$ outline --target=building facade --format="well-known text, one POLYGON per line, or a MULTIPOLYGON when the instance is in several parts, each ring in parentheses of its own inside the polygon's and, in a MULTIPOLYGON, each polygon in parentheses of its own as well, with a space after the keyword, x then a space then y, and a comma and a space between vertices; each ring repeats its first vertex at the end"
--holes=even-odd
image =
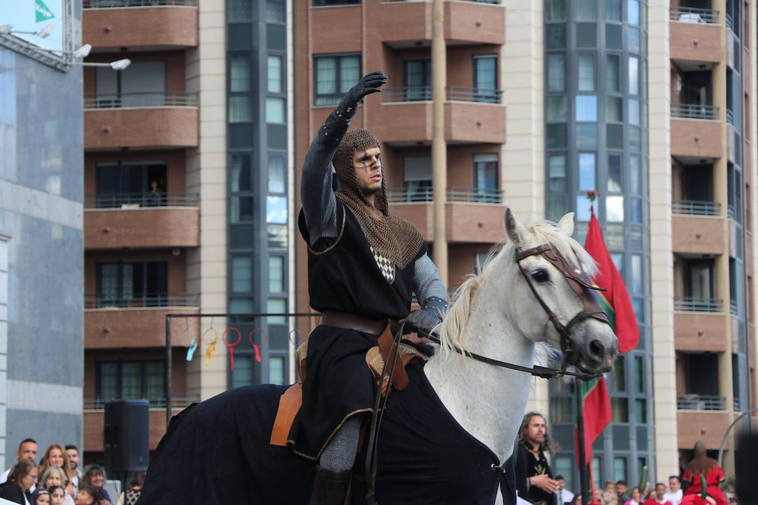
MULTIPOLYGON (((83 198, 81 85, 83 72, 60 50, 72 50, 80 39, 80 8, 76 2, 50 2, 52 10, 39 25, 28 26, 12 23, 14 30, 37 31, 48 23, 54 28, 53 44, 46 44, 37 36, 8 34, 0 35, 0 216, 0 467, 6 468, 15 462, 18 443, 26 437, 37 439, 41 452, 52 443, 81 445, 83 432, 82 415, 83 362, 81 351, 83 331, 82 310, 83 250, 82 207, 83 198)), ((20 2, 4 10, 4 20, 34 19, 33 3, 20 2)))

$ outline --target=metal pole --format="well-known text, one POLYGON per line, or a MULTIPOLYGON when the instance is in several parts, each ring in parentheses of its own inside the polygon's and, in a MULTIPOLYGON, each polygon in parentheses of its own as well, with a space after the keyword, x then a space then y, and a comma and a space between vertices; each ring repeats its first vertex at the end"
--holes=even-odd
POLYGON ((167 315, 165 319, 165 342, 166 364, 165 390, 166 394, 166 430, 168 430, 168 426, 172 416, 172 411, 171 407, 172 401, 172 344, 171 321, 171 315, 167 315))
POLYGON ((447 170, 445 130, 446 53, 444 29, 444 0, 433 0, 432 11, 432 111, 433 128, 432 149, 432 182, 433 204, 433 240, 434 246, 433 257, 441 278, 446 286, 448 281, 448 250, 446 234, 446 214, 447 170))
MULTIPOLYGON (((745 412, 744 412, 734 419, 725 432, 722 438, 719 450, 718 457, 718 462, 719 466, 723 468, 723 454, 724 448, 726 444, 727 439, 731 431, 738 422, 743 418, 753 413, 758 412, 758 408, 754 408, 745 412)), ((748 417, 748 425, 752 424, 752 419, 748 417)))
POLYGON ((582 505, 588 505, 589 501, 589 487, 585 449, 585 434, 583 414, 582 393, 579 379, 574 377, 574 388, 576 400, 577 414, 578 444, 580 483, 580 492, 582 501, 582 505))

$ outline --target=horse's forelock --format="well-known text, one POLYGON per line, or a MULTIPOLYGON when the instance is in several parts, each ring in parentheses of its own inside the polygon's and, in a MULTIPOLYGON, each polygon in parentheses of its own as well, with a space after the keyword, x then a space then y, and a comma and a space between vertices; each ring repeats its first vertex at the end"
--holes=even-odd
POLYGON ((541 222, 533 225, 529 230, 533 235, 537 244, 548 244, 554 248, 571 266, 581 269, 591 277, 597 272, 597 266, 595 261, 577 241, 561 232, 552 222, 541 222))

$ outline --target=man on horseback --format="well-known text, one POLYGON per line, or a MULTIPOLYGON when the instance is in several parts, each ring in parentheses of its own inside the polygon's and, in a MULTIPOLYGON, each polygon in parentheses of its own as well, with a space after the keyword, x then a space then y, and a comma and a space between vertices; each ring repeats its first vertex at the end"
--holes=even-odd
POLYGON ((301 186, 302 209, 298 224, 308 248, 308 271, 310 306, 323 313, 321 324, 309 335, 306 362, 307 371, 303 383, 303 402, 288 437, 288 444, 297 455, 318 461, 311 499, 312 505, 343 504, 348 501, 351 476, 362 424, 369 416, 373 406, 376 386, 365 360, 366 351, 377 345, 377 336, 382 333, 390 320, 404 320, 409 329, 430 330, 439 323, 447 307, 446 291, 437 269, 427 255, 425 241, 412 224, 389 213, 379 140, 365 129, 347 131, 351 119, 366 95, 378 92, 388 79, 382 72, 375 72, 365 76, 345 95, 320 128, 305 157, 301 186), (414 292, 422 308, 409 314, 414 292))

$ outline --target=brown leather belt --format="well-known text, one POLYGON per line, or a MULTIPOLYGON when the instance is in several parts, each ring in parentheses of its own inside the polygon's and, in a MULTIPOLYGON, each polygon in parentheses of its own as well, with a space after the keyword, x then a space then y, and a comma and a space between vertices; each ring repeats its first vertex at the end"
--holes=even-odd
POLYGON ((388 322, 386 319, 370 319, 355 314, 340 312, 324 312, 321 317, 321 324, 360 331, 378 336, 383 332, 388 322))

